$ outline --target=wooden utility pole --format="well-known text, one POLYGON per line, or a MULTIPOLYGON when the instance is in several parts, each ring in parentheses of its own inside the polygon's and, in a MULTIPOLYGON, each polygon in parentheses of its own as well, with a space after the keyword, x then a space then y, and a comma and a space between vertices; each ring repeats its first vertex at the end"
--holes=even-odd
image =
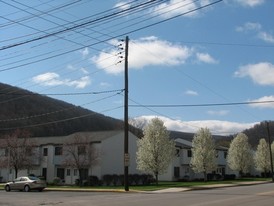
POLYGON ((129 40, 128 36, 126 36, 125 43, 125 77, 124 102, 124 183, 125 191, 129 191, 128 171, 129 163, 130 162, 129 159, 130 159, 128 149, 128 108, 128 46, 129 40))
POLYGON ((271 139, 269 126, 269 122, 268 121, 266 122, 267 126, 268 138, 269 147, 270 157, 271 171, 272 182, 274 182, 274 178, 273 167, 273 159, 272 154, 271 143, 271 139))

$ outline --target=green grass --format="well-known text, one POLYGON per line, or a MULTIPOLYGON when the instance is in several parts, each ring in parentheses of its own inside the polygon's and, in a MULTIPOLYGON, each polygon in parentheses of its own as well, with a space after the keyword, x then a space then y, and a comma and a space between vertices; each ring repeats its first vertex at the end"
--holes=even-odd
MULTIPOLYGON (((269 181, 272 179, 268 178, 243 178, 241 179, 234 180, 218 181, 207 181, 209 182, 199 181, 179 182, 168 182, 160 181, 157 186, 154 182, 154 184, 146 185, 147 186, 140 185, 136 186, 134 185, 129 187, 130 190, 145 191, 152 191, 164 189, 168 188, 181 187, 195 187, 208 185, 217 184, 235 184, 243 182, 262 181, 269 181)), ((70 189, 88 189, 109 190, 123 190, 125 186, 92 186, 94 187, 88 186, 81 186, 83 187, 75 186, 53 186, 49 185, 48 188, 55 188, 62 187, 70 189)))

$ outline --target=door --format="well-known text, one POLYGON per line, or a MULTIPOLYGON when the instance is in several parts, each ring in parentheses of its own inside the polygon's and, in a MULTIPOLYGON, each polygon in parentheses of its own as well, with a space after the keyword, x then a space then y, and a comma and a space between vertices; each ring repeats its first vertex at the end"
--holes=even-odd
POLYGON ((46 181, 47 179, 47 168, 43 168, 42 171, 42 175, 45 179, 46 181))
POLYGON ((65 169, 63 168, 57 168, 57 177, 58 177, 62 180, 66 179, 65 178, 65 169))

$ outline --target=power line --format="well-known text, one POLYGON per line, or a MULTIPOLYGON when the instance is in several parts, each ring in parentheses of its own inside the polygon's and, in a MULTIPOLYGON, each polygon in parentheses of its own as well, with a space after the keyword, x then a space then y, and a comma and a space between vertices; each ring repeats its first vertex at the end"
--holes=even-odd
MULTIPOLYGON (((36 63, 46 60, 54 58, 65 55, 66 54, 83 49, 86 47, 88 47, 92 46, 105 42, 109 41, 116 38, 120 38, 121 37, 138 31, 154 26, 165 22, 188 14, 207 7, 211 6, 220 2, 224 0, 218 0, 216 1, 202 6, 186 12, 179 14, 163 20, 153 23, 134 29, 130 31, 125 32, 121 34, 115 35, 117 36, 110 37, 100 41, 87 45, 85 47, 81 47, 74 49, 61 53, 50 56, 40 59, 25 63, 19 65, 13 66, 3 69, 0 70, 0 72, 16 69, 20 67, 25 66, 36 63)), ((38 37, 37 40, 39 39, 38 37)))
POLYGON ((0 51, 23 45, 28 43, 40 40, 46 38, 50 37, 55 36, 58 34, 59 34, 73 30, 79 28, 86 26, 90 24, 98 22, 106 19, 110 19, 117 15, 120 15, 126 12, 127 11, 132 10, 139 7, 143 7, 145 5, 155 1, 156 0, 151 0, 144 3, 138 4, 137 6, 133 6, 126 9, 115 12, 98 18, 89 20, 90 21, 85 22, 75 25, 68 27, 63 28, 65 29, 60 29, 60 30, 37 37, 21 42, 19 42, 12 44, 0 47, 0 51))
MULTIPOLYGON (((0 128, 0 131, 5 131, 17 129, 30 128, 36 127, 49 125, 52 124, 60 123, 68 121, 70 121, 83 118, 99 114, 97 113, 91 113, 83 115, 82 115, 69 118, 53 121, 42 123, 35 124, 22 126, 13 127, 5 128, 0 128)), ((123 107, 124 106, 119 106, 117 107, 116 107, 109 109, 101 111, 100 114, 114 110, 118 109, 123 107)))
MULTIPOLYGON (((65 93, 30 93, 26 95, 28 96, 36 96, 40 95, 49 96, 68 96, 85 95, 93 95, 109 93, 117 92, 121 92, 125 89, 119 89, 115 90, 110 90, 94 92, 81 92, 65 93)), ((12 96, 10 95, 14 96, 12 95, 18 96, 25 95, 27 94, 23 93, 6 93, 0 92, 0 95, 7 95, 12 96)))
MULTIPOLYGON (((21 117, 8 119, 0 119, 0 122, 5 122, 18 121, 30 119, 46 116, 63 112, 77 109, 77 107, 76 106, 72 106, 64 109, 48 112, 40 114, 36 114, 34 115, 21 117)), ((117 92, 117 93, 103 98, 86 103, 77 106, 81 106, 82 107, 91 104, 99 102, 113 97, 119 95, 122 91, 121 92, 117 92)))
POLYGON ((144 104, 140 105, 128 105, 131 107, 138 107, 155 108, 168 108, 185 107, 204 107, 221 106, 226 106, 243 105, 261 104, 267 104, 274 103, 274 101, 270 101, 272 100, 268 101, 259 101, 241 102, 223 103, 217 103, 199 104, 176 104, 154 105, 151 104, 147 105, 144 104))

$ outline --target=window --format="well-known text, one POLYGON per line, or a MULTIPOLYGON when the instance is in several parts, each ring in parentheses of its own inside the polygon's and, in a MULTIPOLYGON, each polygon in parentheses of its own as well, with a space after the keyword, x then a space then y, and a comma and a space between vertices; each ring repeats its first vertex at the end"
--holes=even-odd
POLYGON ((61 155, 62 155, 62 147, 55 147, 55 154, 56 156, 61 155))
POLYGON ((86 153, 86 146, 85 145, 81 145, 79 146, 78 147, 78 155, 85 155, 86 153))
POLYGON ((188 157, 192 157, 192 152, 193 151, 189 150, 187 152, 188 157))
POLYGON ((67 174, 66 172, 67 176, 70 176, 70 169, 67 169, 67 174))
POLYGON ((225 160, 227 157, 227 152, 225 150, 224 155, 225 160))
POLYGON ((174 167, 174 176, 175 178, 179 178, 180 176, 180 167, 174 167))
POLYGON ((176 157, 179 157, 180 155, 180 149, 176 149, 176 154, 175 152, 176 157))
POLYGON ((77 176, 77 172, 78 173, 76 168, 75 170, 74 168, 74 176, 77 176))
POLYGON ((63 168, 57 168, 57 177, 58 177, 62 180, 64 180, 65 173, 65 169, 63 168))
POLYGON ((43 156, 48 156, 48 148, 44 148, 43 151, 43 156))

